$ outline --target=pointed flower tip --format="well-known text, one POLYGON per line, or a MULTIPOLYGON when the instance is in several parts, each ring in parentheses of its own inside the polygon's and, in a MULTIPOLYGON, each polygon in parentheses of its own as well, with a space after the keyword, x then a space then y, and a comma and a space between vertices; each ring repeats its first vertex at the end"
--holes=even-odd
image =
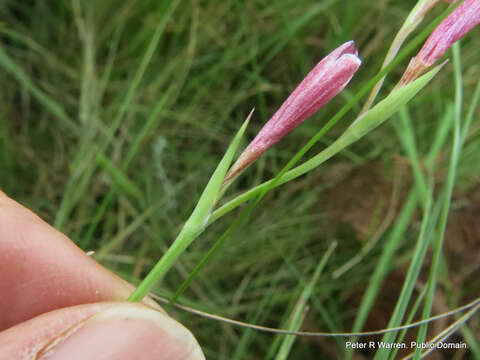
MULTIPOLYGON (((332 52, 315 66, 312 70, 307 76, 304 81, 317 71, 320 69, 324 69, 333 70, 330 68, 334 66, 340 68, 343 72, 348 71, 349 68, 355 72, 361 64, 361 60, 358 56, 358 51, 353 40, 350 40, 339 47, 332 52)), ((322 75, 326 75, 324 72, 322 75)))
POLYGON ((232 179, 260 156, 265 150, 276 143, 305 120, 316 112, 336 95, 343 90, 358 69, 361 63, 354 41, 348 41, 337 48, 318 63, 291 94, 278 110, 259 132, 255 138, 244 151, 228 173, 225 181, 232 179))
POLYGON ((340 49, 343 45, 347 51, 343 52, 345 53, 349 53, 354 55, 358 55, 358 49, 356 48, 354 40, 349 40, 351 41, 348 41, 342 45, 341 45, 340 49))
POLYGON ((351 40, 339 46, 317 64, 317 66, 328 61, 332 62, 333 61, 337 61, 343 57, 347 56, 352 56, 357 59, 355 60, 357 61, 361 61, 358 57, 358 50, 355 45, 355 41, 351 40))

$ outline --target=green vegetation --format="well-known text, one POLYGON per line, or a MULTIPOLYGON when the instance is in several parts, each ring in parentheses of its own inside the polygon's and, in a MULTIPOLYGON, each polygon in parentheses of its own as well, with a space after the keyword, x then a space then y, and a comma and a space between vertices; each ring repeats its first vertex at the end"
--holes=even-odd
MULTIPOLYGON (((397 326, 460 306, 479 296, 478 239, 480 235, 480 125, 479 118, 480 74, 478 44, 480 29, 475 29, 447 54, 451 61, 436 74, 428 73, 400 95, 391 92, 413 54, 401 61, 388 75, 373 111, 335 143, 359 113, 365 97, 340 116, 335 116, 378 73, 389 46, 416 1, 366 1, 310 0, 203 1, 199 0, 56 1, 54 6, 46 2, 3 0, 0 9, 0 188, 67 234, 84 250, 95 250, 97 260, 132 283, 139 284, 179 234, 215 170, 225 173, 231 151, 224 157, 224 164, 216 168, 252 107, 256 109, 239 147, 245 146, 315 63, 343 42, 354 38, 363 62, 355 78, 339 96, 265 154, 228 188, 219 205, 272 178, 282 182, 279 173, 316 133, 320 136, 297 165, 316 155, 314 171, 262 194, 261 201, 224 208, 204 218, 213 203, 204 198, 195 213, 193 235, 187 233, 188 247, 158 283, 153 292, 200 310, 252 323, 286 329, 331 332, 356 332, 397 326), (322 127, 331 119, 339 120, 332 129, 322 127), (384 124, 370 132, 382 120, 384 124)), ((192 330, 209 359, 310 359, 353 358, 353 351, 344 346, 349 337, 321 338, 275 335, 226 324, 168 307, 168 311, 192 330)), ((424 341, 432 338, 451 324, 438 322, 407 331, 385 334, 383 341, 424 341)), ((480 359, 478 322, 470 322, 450 339, 468 342, 470 356, 480 359)), ((422 32, 447 6, 442 3, 432 10, 406 43, 422 32)), ((376 353, 379 360, 407 354, 390 350, 376 353)), ((219 188, 218 171, 208 191, 219 188)), ((360 338, 356 341, 380 341, 379 336, 360 338)), ((358 350, 373 358, 374 349, 358 350)))

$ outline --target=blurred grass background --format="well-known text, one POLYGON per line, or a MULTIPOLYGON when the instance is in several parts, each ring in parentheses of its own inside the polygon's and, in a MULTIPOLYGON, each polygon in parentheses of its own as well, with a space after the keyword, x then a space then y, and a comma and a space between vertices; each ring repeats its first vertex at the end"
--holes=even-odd
MULTIPOLYGON (((341 1, 335 0, 175 1, 18 1, 2 0, 0 4, 0 186, 10 196, 32 209, 73 239, 84 250, 96 250, 98 261, 135 284, 144 276, 179 231, 230 140, 252 107, 257 107, 246 137, 249 141, 315 63, 340 44, 354 38, 364 64, 345 92, 262 157, 228 192, 227 198, 273 176, 288 160, 353 93, 378 70, 389 45, 415 1, 341 1)), ((407 131, 398 116, 315 171, 270 193, 255 211, 248 224, 228 239, 216 257, 204 268, 180 301, 201 310, 275 327, 288 327, 287 319, 328 246, 335 239, 339 244, 323 271, 310 298, 302 329, 314 331, 349 331, 380 254, 385 236, 396 226, 397 215, 414 183, 410 161, 401 142, 407 131), (370 242, 374 245, 352 268, 331 276, 370 242)), ((480 125, 477 111, 461 157, 445 241, 443 261, 433 311, 439 313, 478 296, 480 285, 479 267, 480 209, 480 125)), ((273 336, 235 327, 174 310, 173 315, 192 329, 209 359, 254 359, 273 358, 278 349, 273 336)), ((452 69, 449 63, 433 83, 410 103, 407 111, 414 132, 420 168, 446 117, 454 98, 452 69)), ((395 304, 419 231, 420 205, 400 237, 399 248, 384 274, 386 280, 362 328, 367 330, 385 327, 395 304)), ((176 289, 235 216, 236 211, 214 224, 189 248, 158 289, 158 294, 169 295, 176 289)), ((344 358, 346 339, 297 338, 289 358, 296 359, 344 358)), ((461 42, 464 98, 469 100, 480 75, 478 28, 461 42)), ((435 188, 444 183, 450 148, 448 141, 436 158, 435 188)), ((314 152, 329 144, 356 116, 352 112, 343 123, 330 132, 314 152)), ((403 72, 403 66, 387 78, 385 89, 391 89, 403 72)), ((470 323, 471 332, 480 334, 479 316, 470 323)), ((444 8, 443 4, 427 17, 425 24, 444 8)), ((446 351, 433 355, 440 359, 454 356, 446 351)), ((418 278, 417 291, 428 273, 418 278)), ((431 327, 437 330, 446 327, 445 323, 431 327)), ((355 356, 370 358, 366 351, 355 356)))

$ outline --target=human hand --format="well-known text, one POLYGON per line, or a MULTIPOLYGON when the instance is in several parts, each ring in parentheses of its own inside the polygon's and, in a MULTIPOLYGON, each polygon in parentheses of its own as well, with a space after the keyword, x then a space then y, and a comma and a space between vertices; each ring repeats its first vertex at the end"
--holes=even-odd
POLYGON ((147 299, 141 304, 124 302, 132 290, 132 286, 95 262, 64 235, 50 226, 30 211, 0 192, 0 359, 100 359, 104 360, 141 359, 183 359, 187 360, 205 359, 198 344, 187 329, 164 313, 153 300, 147 299))

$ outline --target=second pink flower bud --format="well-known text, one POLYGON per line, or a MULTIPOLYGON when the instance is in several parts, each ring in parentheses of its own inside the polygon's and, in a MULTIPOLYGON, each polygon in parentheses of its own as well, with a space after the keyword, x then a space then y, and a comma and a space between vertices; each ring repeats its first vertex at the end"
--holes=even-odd
MULTIPOLYGON (((464 36, 480 23, 480 0, 464 0, 449 16, 444 19, 428 38, 419 52, 410 62, 405 72, 400 81, 399 85, 403 86, 411 82, 430 68, 453 44, 464 36)), ((451 4, 456 1, 450 0, 451 4)))
POLYGON ((263 127, 254 139, 242 153, 227 175, 225 181, 232 179, 254 161, 267 149, 279 141, 287 134, 316 112, 342 90, 346 86, 361 64, 353 41, 349 41, 336 49, 317 64, 291 94, 278 110, 263 127))

